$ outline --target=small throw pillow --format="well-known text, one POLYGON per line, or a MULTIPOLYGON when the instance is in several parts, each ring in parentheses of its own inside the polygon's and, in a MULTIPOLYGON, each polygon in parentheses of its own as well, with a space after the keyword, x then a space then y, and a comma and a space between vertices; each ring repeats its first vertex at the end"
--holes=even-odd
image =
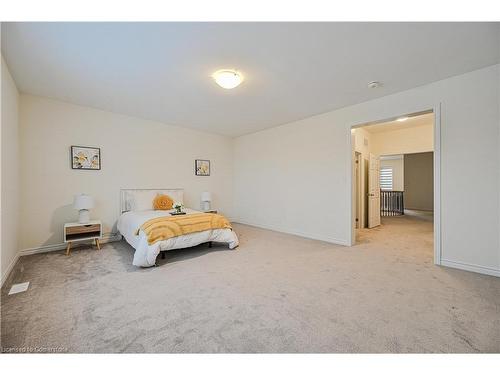
POLYGON ((162 194, 158 194, 155 198, 153 202, 153 206, 155 210, 171 210, 173 205, 173 200, 167 195, 162 194))

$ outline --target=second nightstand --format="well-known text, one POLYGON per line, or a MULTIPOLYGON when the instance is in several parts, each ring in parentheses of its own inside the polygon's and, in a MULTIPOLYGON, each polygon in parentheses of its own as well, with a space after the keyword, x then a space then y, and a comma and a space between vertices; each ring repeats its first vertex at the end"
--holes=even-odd
POLYGON ((64 242, 67 243, 66 255, 70 255, 71 243, 77 241, 94 240, 98 250, 100 250, 100 245, 99 241, 102 237, 102 225, 100 221, 95 220, 85 224, 77 223, 66 223, 64 226, 64 242))

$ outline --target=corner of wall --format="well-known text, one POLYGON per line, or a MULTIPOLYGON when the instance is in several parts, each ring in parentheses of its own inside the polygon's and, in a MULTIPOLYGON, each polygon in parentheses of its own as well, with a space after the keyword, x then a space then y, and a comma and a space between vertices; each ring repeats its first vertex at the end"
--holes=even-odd
POLYGON ((18 260, 20 255, 19 248, 18 233, 19 223, 18 219, 19 205, 19 174, 18 170, 19 156, 19 91, 6 63, 2 54, 1 59, 1 118, 0 153, 1 175, 0 179, 1 193, 1 216, 0 220, 1 234, 1 252, 0 256, 1 274, 1 286, 7 280, 11 272, 18 260))

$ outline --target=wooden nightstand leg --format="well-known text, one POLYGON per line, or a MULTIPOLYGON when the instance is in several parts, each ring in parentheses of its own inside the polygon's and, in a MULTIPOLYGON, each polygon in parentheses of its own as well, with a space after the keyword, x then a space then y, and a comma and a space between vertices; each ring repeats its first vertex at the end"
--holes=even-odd
POLYGON ((66 252, 67 257, 69 254, 70 256, 71 243, 72 242, 68 242, 66 252))
POLYGON ((96 245, 98 249, 99 250, 100 250, 100 246, 99 239, 96 238, 95 241, 96 245))

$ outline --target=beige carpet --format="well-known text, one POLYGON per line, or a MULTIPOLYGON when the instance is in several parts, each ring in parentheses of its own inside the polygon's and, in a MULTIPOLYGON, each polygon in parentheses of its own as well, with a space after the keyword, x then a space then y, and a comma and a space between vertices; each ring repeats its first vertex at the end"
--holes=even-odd
POLYGON ((189 250, 171 252, 157 268, 141 269, 131 266, 133 249, 124 242, 108 244, 100 252, 88 249, 75 250, 69 258, 61 252, 41 254, 21 258, 12 277, 2 290, 1 343, 4 352, 19 348, 44 351, 93 352, 500 352, 500 279, 437 266, 432 264, 432 222, 416 218, 384 218, 384 225, 378 229, 360 231, 360 245, 348 248, 242 225, 234 225, 242 243, 238 250, 232 251, 218 245, 212 249, 202 246, 189 250), (12 282, 31 281, 28 292, 6 296, 12 282))

